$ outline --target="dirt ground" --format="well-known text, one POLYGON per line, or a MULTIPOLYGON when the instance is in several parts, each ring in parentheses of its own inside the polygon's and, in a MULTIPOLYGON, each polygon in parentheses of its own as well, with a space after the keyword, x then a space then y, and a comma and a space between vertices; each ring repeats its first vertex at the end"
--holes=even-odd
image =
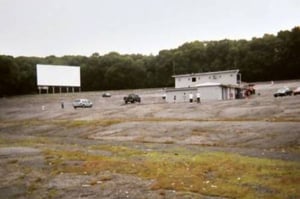
MULTIPOLYGON (((111 91, 112 97, 103 99, 102 92, 91 92, 33 95, 4 98, 0 99, 0 176, 0 198, 103 198, 107 199, 130 198, 136 199, 145 198, 234 198, 227 195, 204 194, 196 191, 181 191, 169 189, 151 189, 156 180, 126 173, 109 170, 94 173, 76 172, 63 172, 55 173, 54 162, 49 154, 56 150, 68 152, 79 151, 95 156, 108 157, 114 155, 112 150, 96 149, 90 146, 113 146, 131 148, 145 152, 171 152, 176 154, 178 148, 183 148, 194 154, 205 152, 223 152, 242 156, 294 162, 299 166, 300 158, 300 95, 274 98, 272 94, 280 87, 287 86, 294 88, 300 85, 300 81, 289 81, 285 82, 264 82, 255 84, 256 94, 246 99, 195 103, 167 103, 162 99, 163 89, 152 89, 111 91), (73 109, 72 101, 77 98, 89 98, 93 103, 93 108, 73 109), (142 103, 124 105, 123 97, 132 92, 141 95, 142 103), (61 102, 64 102, 64 109, 61 108, 61 102)), ((70 164, 78 165, 83 163, 72 159, 59 165, 70 164)), ((299 190, 296 190, 295 198, 300 195, 299 190)))

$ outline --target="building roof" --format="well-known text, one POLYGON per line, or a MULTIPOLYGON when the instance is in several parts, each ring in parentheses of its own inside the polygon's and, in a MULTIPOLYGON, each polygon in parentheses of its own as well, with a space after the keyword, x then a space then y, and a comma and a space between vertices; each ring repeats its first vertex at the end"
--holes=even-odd
POLYGON ((206 75, 214 75, 228 73, 239 73, 239 72, 238 68, 237 70, 232 70, 220 71, 210 72, 198 73, 184 74, 178 75, 174 75, 172 76, 173 78, 184 77, 201 76, 206 75))
POLYGON ((194 87, 198 87, 213 86, 220 86, 223 84, 216 82, 204 82, 206 83, 202 83, 194 85, 194 87))
POLYGON ((182 88, 168 88, 164 91, 168 92, 181 91, 192 91, 197 90, 197 87, 186 87, 182 88))

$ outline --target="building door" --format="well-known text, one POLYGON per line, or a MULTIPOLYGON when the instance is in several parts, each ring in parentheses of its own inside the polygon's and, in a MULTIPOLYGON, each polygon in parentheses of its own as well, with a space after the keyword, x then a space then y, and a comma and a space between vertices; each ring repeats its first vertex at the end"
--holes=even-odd
POLYGON ((227 100, 227 89, 224 87, 222 87, 222 100, 227 100))

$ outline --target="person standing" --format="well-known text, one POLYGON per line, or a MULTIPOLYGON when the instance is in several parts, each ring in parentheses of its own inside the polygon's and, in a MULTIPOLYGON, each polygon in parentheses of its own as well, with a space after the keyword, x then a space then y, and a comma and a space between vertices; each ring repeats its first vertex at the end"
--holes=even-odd
POLYGON ((193 94, 191 93, 190 92, 189 97, 190 103, 194 102, 193 101, 193 94))
POLYGON ((196 98, 197 96, 197 103, 201 103, 200 98, 200 93, 198 91, 196 98))

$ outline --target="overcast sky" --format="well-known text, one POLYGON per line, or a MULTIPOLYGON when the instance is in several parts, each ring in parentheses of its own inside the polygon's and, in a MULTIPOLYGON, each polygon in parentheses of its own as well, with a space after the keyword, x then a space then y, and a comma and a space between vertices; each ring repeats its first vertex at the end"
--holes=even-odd
POLYGON ((186 42, 211 40, 232 39, 250 39, 254 37, 262 37, 264 33, 276 34, 279 30, 290 30, 294 27, 300 25, 300 0, 0 0, 0 54, 17 56, 82 55, 89 56, 96 51, 101 55, 114 51, 124 54, 139 53, 146 55, 152 54, 156 55, 160 50, 176 48, 186 42))

